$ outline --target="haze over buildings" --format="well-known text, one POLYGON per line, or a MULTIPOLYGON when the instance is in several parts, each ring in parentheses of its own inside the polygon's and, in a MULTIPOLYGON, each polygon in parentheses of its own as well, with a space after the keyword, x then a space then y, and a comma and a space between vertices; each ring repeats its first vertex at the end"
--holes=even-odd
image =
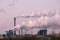
MULTIPOLYGON (((13 18, 18 16, 21 16, 21 15, 38 15, 42 17, 39 19, 41 24, 45 23, 46 26, 49 23, 49 24, 54 24, 54 25, 57 25, 58 27, 56 27, 58 31, 60 27, 60 19, 59 18, 60 18, 60 0, 0 0, 0 32, 2 34, 2 33, 5 33, 6 30, 12 29, 15 26, 13 25, 13 21, 14 21, 13 18)), ((40 25, 41 26, 41 25, 40 25)), ((55 28, 55 27, 54 27, 55 28)), ((35 29, 34 29, 35 30, 35 29)), ((51 30, 51 29, 50 30, 51 30)))

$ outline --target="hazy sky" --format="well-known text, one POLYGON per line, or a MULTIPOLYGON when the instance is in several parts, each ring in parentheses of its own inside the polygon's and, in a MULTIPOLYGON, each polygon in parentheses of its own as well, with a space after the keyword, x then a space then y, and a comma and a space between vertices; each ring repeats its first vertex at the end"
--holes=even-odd
POLYGON ((37 14, 37 12, 39 12, 43 10, 54 11, 56 9, 58 9, 60 12, 60 0, 0 0, 0 33, 3 33, 7 30, 11 29, 13 26, 13 18, 17 16, 19 16, 25 14, 30 14, 30 12, 33 12, 37 14))

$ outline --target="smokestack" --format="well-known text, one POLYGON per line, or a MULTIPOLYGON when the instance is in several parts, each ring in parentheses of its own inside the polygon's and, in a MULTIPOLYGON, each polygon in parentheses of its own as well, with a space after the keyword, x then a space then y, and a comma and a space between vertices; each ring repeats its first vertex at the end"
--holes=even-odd
POLYGON ((16 26, 16 18, 14 16, 14 26, 16 26))
MULTIPOLYGON (((16 18, 14 16, 14 28, 16 25, 16 18)), ((14 30, 14 36, 16 36, 16 30, 14 30)))

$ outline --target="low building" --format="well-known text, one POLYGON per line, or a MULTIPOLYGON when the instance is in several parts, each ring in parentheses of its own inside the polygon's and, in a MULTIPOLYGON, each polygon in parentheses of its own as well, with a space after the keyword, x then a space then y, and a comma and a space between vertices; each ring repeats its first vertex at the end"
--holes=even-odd
POLYGON ((43 29, 38 31, 38 35, 47 35, 47 29, 43 29))

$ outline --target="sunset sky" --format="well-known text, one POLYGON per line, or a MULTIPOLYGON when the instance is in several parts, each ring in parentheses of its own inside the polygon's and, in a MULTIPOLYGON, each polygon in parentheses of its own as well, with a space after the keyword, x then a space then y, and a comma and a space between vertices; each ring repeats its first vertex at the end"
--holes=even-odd
MULTIPOLYGON (((48 17, 48 21, 49 23, 52 23, 52 22, 55 23, 60 26, 59 22, 60 23, 60 19, 59 18, 60 18, 60 0, 0 0, 0 34, 5 33, 6 30, 12 29, 15 26, 13 25, 13 19, 14 17, 21 16, 21 15, 31 15, 32 13, 34 13, 34 15, 39 15, 39 13, 43 21, 43 17, 42 16, 44 15, 44 12, 46 14, 50 12, 53 12, 57 10, 57 13, 53 17, 48 17, 48 16, 47 17, 48 17), (55 22, 54 19, 55 19, 55 22), (58 19, 59 19, 59 20, 58 19), (57 22, 58 21, 58 22, 57 22)), ((45 18, 45 17, 44 17, 45 18)))

